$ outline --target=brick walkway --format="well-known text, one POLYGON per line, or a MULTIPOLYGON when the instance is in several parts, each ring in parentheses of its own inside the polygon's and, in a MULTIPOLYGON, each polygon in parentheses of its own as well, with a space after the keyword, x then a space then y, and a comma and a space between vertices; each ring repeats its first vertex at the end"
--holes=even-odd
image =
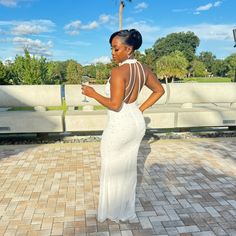
POLYGON ((80 235, 119 235, 123 236, 154 235, 178 235, 187 236, 236 235, 236 138, 172 140, 143 141, 139 152, 138 163, 138 180, 136 204, 137 218, 131 222, 123 222, 119 224, 109 221, 102 223, 96 222, 96 213, 99 189, 99 174, 100 170, 99 143, 86 143, 0 146, 0 235, 8 236, 19 235, 25 236, 42 235, 61 235, 65 236, 80 235))

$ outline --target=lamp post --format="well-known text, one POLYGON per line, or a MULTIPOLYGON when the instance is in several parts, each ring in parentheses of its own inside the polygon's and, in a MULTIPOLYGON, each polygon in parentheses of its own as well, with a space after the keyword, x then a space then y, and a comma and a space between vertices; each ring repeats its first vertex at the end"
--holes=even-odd
MULTIPOLYGON (((234 47, 236 47, 236 29, 233 29, 233 34, 235 43, 234 47)), ((234 81, 235 83, 236 81, 236 66, 235 68, 234 81)))

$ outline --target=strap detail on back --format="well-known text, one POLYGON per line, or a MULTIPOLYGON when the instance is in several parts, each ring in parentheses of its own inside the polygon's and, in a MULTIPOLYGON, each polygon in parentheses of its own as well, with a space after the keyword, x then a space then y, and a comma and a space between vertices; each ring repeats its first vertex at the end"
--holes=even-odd
MULTIPOLYGON (((142 65, 138 60, 137 62, 140 66, 142 70, 143 76, 143 83, 142 88, 144 86, 146 82, 146 78, 144 70, 142 65)), ((140 93, 140 90, 139 91, 140 93)))
POLYGON ((133 90, 134 89, 135 81, 136 80, 132 79, 132 75, 133 74, 135 75, 133 76, 136 77, 136 64, 134 64, 134 73, 133 72, 132 74, 132 69, 131 63, 130 65, 129 63, 130 69, 130 73, 129 84, 126 88, 125 90, 128 88, 132 80, 133 84, 132 82, 132 87, 129 92, 126 96, 124 100, 124 101, 129 97, 133 90))
POLYGON ((144 85, 146 81, 145 73, 143 68, 142 64, 135 59, 128 59, 122 63, 122 65, 127 63, 128 64, 129 64, 130 71, 130 75, 129 82, 125 90, 126 91, 130 88, 131 82, 132 84, 132 86, 127 95, 125 96, 124 101, 130 96, 133 91, 135 85, 135 81, 136 75, 137 73, 138 83, 138 96, 141 90, 141 89, 144 85), (141 87, 141 77, 140 66, 141 68, 143 79, 143 83, 141 87))

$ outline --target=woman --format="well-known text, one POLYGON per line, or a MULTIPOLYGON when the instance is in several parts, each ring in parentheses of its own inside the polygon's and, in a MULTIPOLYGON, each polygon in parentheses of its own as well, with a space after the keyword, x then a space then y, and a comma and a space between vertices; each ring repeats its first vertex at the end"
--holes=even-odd
POLYGON ((82 86, 82 93, 87 96, 93 98, 108 109, 108 122, 103 133, 101 143, 101 165, 100 190, 98 212, 98 221, 101 222, 108 219, 118 222, 120 220, 124 221, 132 219, 136 217, 135 210, 135 193, 137 178, 137 160, 138 150, 146 129, 143 115, 143 111, 153 105, 164 93, 164 89, 156 77, 147 66, 141 65, 134 57, 134 51, 140 47, 142 43, 142 36, 136 29, 118 31, 112 34, 109 41, 111 45, 112 57, 119 66, 112 69, 110 78, 106 86, 106 90, 107 98, 98 93, 91 86, 82 86), (136 102, 139 92, 145 84, 152 92, 145 102, 138 108, 136 102))

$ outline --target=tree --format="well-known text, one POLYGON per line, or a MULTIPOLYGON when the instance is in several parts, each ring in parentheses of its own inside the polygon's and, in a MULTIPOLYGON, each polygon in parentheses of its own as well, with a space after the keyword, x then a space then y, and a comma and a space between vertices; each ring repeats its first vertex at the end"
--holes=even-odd
POLYGON ((212 54, 214 53, 207 51, 203 51, 205 52, 201 52, 199 56, 199 60, 203 62, 206 68, 209 73, 212 73, 212 68, 214 64, 216 57, 216 56, 212 54))
POLYGON ((101 63, 97 63, 96 66, 96 83, 101 84, 107 83, 106 82, 110 75, 110 71, 109 67, 105 64, 101 63))
POLYGON ((152 48, 145 50, 146 58, 146 64, 148 64, 154 71, 156 67, 156 61, 163 56, 169 55, 171 53, 177 51, 179 51, 183 53, 185 57, 188 61, 190 64, 195 58, 195 56, 196 50, 199 45, 200 41, 198 37, 192 32, 188 31, 189 32, 184 32, 172 33, 163 38, 157 39, 152 48))
POLYGON ((179 51, 176 51, 169 54, 170 55, 163 56, 157 61, 156 65, 157 75, 163 79, 163 78, 167 81, 168 79, 172 79, 172 83, 173 82, 175 78, 180 78, 186 75, 187 73, 188 62, 183 53, 179 51))
POLYGON ((66 73, 66 82, 69 84, 77 84, 81 83, 82 71, 83 73, 82 68, 82 66, 75 61, 73 60, 69 60, 68 63, 66 73))
POLYGON ((8 84, 7 83, 6 81, 7 73, 6 69, 4 65, 0 60, 0 85, 8 84))
POLYGON ((230 67, 229 62, 228 64, 226 60, 216 59, 214 62, 213 66, 212 67, 212 72, 215 76, 226 77, 229 71, 230 71, 230 67))
POLYGON ((204 64, 204 63, 196 59, 192 62, 191 69, 192 75, 195 77, 204 77, 208 75, 207 70, 206 72, 206 68, 204 64))
POLYGON ((50 83, 55 84, 63 84, 65 81, 66 69, 65 64, 64 62, 52 61, 50 62, 48 62, 48 78, 50 82, 50 83))
POLYGON ((236 74, 236 53, 232 54, 225 59, 226 63, 228 64, 230 69, 229 68, 228 76, 232 78, 235 78, 236 74))
POLYGON ((48 82, 47 65, 46 58, 41 57, 39 59, 35 57, 36 56, 31 57, 29 52, 26 48, 24 52, 24 56, 16 56, 13 66, 13 71, 16 76, 16 80, 15 83, 18 84, 27 84, 31 85, 32 84, 44 84, 48 82))
POLYGON ((144 63, 149 66, 154 73, 156 72, 156 59, 157 61, 156 57, 157 58, 153 49, 151 48, 145 50, 144 63))
MULTIPOLYGON (((120 0, 119 9, 119 30, 122 30, 122 20, 123 10, 125 6, 124 0, 120 0)), ((128 2, 132 2, 132 0, 127 0, 128 2)))
POLYGON ((178 51, 182 52, 187 60, 190 62, 195 58, 195 55, 196 49, 199 45, 200 41, 198 37, 192 32, 189 31, 185 33, 183 32, 176 33, 172 33, 163 38, 158 39, 155 43, 153 47, 155 54, 157 59, 165 55, 167 55, 173 52, 178 51))

